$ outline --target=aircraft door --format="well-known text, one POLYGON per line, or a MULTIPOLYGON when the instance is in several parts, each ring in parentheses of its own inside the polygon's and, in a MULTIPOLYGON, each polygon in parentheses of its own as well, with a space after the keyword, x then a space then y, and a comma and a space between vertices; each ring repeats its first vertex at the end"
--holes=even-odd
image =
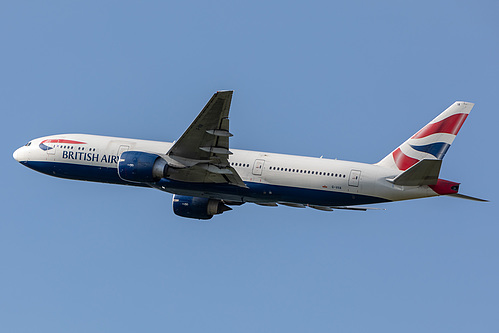
POLYGON ((55 157, 57 150, 57 144, 52 144, 54 143, 50 144, 49 149, 46 150, 47 156, 47 160, 51 161, 55 161, 55 157))
POLYGON ((51 149, 46 150, 47 154, 50 155, 55 155, 57 149, 56 145, 53 145, 51 149))
POLYGON ((260 176, 262 175, 263 168, 265 161, 265 160, 260 159, 256 159, 254 163, 252 171, 253 175, 260 176))
POLYGON ((349 186, 358 187, 359 185, 360 178, 361 172, 360 170, 351 170, 349 178, 349 183, 348 181, 349 186))

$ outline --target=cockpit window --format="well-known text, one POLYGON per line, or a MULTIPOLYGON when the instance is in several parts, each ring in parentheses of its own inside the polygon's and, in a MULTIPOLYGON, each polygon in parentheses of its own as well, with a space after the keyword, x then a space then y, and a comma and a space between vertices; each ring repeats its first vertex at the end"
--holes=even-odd
POLYGON ((31 141, 29 142, 24 146, 30 146, 31 145, 31 141))

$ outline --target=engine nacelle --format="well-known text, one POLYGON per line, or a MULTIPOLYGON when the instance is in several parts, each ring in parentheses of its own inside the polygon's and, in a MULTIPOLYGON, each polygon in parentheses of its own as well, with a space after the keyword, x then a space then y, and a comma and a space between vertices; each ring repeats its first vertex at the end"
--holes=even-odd
POLYGON ((164 177, 166 173, 168 166, 166 161, 158 155, 154 154, 137 151, 126 151, 121 154, 118 164, 118 175, 124 180, 132 182, 154 182, 164 177))
POLYGON ((233 210, 224 204, 221 200, 198 197, 185 196, 181 195, 174 195, 173 200, 173 210, 175 214, 183 217, 207 220, 212 218, 213 215, 220 214, 226 211, 233 210))

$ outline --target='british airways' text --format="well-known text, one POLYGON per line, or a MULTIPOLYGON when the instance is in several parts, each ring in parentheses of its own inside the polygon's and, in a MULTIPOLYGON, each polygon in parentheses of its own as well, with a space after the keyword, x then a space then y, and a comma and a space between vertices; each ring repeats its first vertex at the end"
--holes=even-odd
POLYGON ((117 164, 118 160, 118 156, 114 155, 104 155, 100 156, 100 154, 96 153, 77 152, 69 151, 63 151, 62 154, 62 159, 79 160, 81 161, 96 162, 113 164, 117 164))

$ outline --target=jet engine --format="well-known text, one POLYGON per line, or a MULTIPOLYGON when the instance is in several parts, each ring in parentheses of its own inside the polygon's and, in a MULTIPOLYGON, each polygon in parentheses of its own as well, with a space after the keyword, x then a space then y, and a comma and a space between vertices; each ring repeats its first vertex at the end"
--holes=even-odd
POLYGON ((222 200, 212 199, 199 197, 195 197, 179 195, 174 195, 173 200, 173 210, 176 215, 188 218, 201 219, 206 220, 211 219, 213 215, 220 214, 226 211, 233 210, 224 204, 222 200))
POLYGON ((150 182, 154 182, 165 177, 168 167, 168 165, 166 161, 158 155, 154 154, 137 151, 126 151, 121 154, 118 164, 118 175, 124 180, 132 182, 139 182, 143 183, 150 182))

